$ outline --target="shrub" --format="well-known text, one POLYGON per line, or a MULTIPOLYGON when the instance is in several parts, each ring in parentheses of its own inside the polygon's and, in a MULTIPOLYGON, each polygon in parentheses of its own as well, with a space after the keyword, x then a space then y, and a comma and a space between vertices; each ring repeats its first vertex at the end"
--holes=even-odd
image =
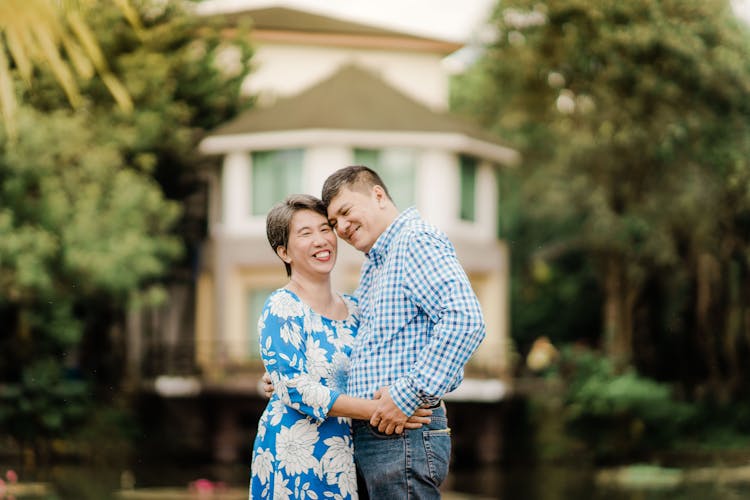
POLYGON ((569 431, 588 446, 597 461, 628 460, 642 457, 650 452, 671 447, 696 416, 695 406, 675 399, 669 385, 641 376, 633 368, 618 373, 611 361, 592 351, 568 347, 563 349, 560 370, 566 384, 564 420, 569 431))

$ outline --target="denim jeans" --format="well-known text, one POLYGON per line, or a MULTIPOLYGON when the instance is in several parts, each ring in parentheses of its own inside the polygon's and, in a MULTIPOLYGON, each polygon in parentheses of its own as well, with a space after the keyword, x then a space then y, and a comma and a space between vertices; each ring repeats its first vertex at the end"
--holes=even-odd
POLYGON ((430 423, 417 430, 407 430, 402 434, 385 435, 371 426, 368 421, 356 420, 352 422, 356 464, 366 483, 369 498, 373 500, 440 499, 439 487, 447 475, 451 450, 450 432, 444 407, 434 408, 430 423))

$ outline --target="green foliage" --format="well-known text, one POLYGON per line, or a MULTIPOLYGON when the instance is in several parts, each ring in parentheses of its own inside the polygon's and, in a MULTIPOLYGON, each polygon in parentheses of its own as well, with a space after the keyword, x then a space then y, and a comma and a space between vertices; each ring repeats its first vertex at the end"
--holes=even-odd
POLYGON ((711 402, 696 405, 696 416, 693 420, 684 438, 673 444, 676 450, 687 454, 694 453, 734 450, 740 450, 744 451, 750 448, 750 405, 745 401, 739 401, 728 404, 718 404, 711 402))
POLYGON ((676 264, 678 257, 677 242, 669 235, 684 229, 695 238, 710 236, 715 229, 714 221, 701 216, 718 201, 720 185, 714 174, 730 165, 717 164, 716 147, 737 153, 747 145, 736 141, 738 130, 746 129, 749 110, 744 97, 750 89, 746 75, 750 75, 746 36, 730 18, 725 2, 657 2, 646 0, 625 3, 605 1, 585 3, 569 0, 542 7, 531 1, 503 1, 498 12, 499 39, 488 51, 485 63, 492 85, 479 98, 489 97, 496 114, 491 124, 497 131, 512 134, 529 155, 531 171, 523 188, 540 202, 525 206, 535 216, 562 221, 577 219, 582 242, 592 251, 621 253, 637 268, 642 260, 662 265, 676 264), (542 137, 551 141, 551 146, 539 144, 542 137), (529 127, 545 135, 528 132, 529 127))
MULTIPOLYGON (((93 396, 118 392, 123 339, 113 334, 122 324, 126 309, 164 299, 163 282, 178 275, 189 280, 193 248, 203 236, 204 218, 193 209, 204 185, 197 175, 204 159, 194 151, 203 133, 230 118, 251 101, 241 98, 239 88, 248 70, 251 53, 244 30, 223 34, 213 21, 196 17, 182 2, 132 1, 142 21, 138 30, 123 18, 122 11, 110 2, 96 2, 96 9, 86 10, 86 20, 100 44, 109 67, 125 86, 136 108, 129 114, 116 107, 106 84, 98 77, 79 82, 83 102, 74 111, 48 68, 37 68, 32 84, 21 97, 16 141, 0 135, 0 353, 0 381, 13 405, 2 405, 3 417, 14 426, 0 425, 0 431, 26 441, 32 434, 48 441, 75 431, 84 421, 59 414, 24 422, 14 403, 25 394, 28 370, 39 370, 41 361, 50 373, 64 366, 74 369, 92 386, 75 400, 91 405, 93 396)), ((47 377, 47 393, 40 399, 50 402, 74 383, 59 374, 47 377)), ((107 426, 88 422, 90 429, 107 426)))
POLYGON ((522 174, 517 171, 500 173, 499 191, 500 237, 504 239, 510 248, 511 266, 511 332, 515 345, 521 353, 525 353, 536 338, 546 336, 555 344, 586 340, 595 341, 600 331, 601 319, 601 297, 596 275, 585 255, 575 241, 571 225, 551 225, 539 224, 526 213, 521 199, 522 174))
MULTIPOLYGON (((23 337, 36 337, 38 355, 55 354, 56 350, 44 350, 45 339, 59 349, 77 344, 83 333, 81 321, 74 310, 79 303, 103 294, 122 305, 143 283, 164 273, 170 260, 179 254, 180 248, 176 239, 168 233, 180 212, 177 205, 165 200, 158 187, 151 179, 126 168, 117 148, 99 138, 84 116, 63 111, 43 114, 24 108, 19 118, 19 138, 14 147, 0 152, 0 280, 2 284, 0 304, 20 310, 15 330, 12 321, 5 322, 10 327, 0 341, 14 341, 14 332, 23 337)), ((8 359, 3 363, 21 362, 25 359, 8 359)))
POLYGON ((19 383, 0 385, 0 425, 6 433, 12 436, 20 443, 37 447, 44 446, 55 438, 61 438, 86 420, 87 413, 90 408, 89 387, 84 381, 67 378, 58 362, 52 359, 42 359, 23 369, 19 383))
MULTIPOLYGON (((525 162, 517 174, 518 198, 510 210, 522 214, 502 237, 521 243, 513 249, 524 273, 514 276, 514 289, 537 300, 540 318, 552 318, 545 303, 556 304, 563 289, 578 297, 565 302, 578 311, 571 316, 592 317, 591 293, 601 293, 603 346, 607 354, 684 384, 696 397, 706 381, 717 398, 741 397, 748 392, 748 370, 737 361, 750 349, 746 336, 750 288, 743 285, 750 277, 750 189, 750 36, 724 0, 638 0, 630 2, 562 0, 543 4, 532 0, 504 0, 498 3, 493 22, 497 34, 471 72, 456 82, 455 108, 474 116, 522 151, 525 162), (677 350, 685 362, 665 363, 659 358, 677 350), (534 269, 547 269, 552 287, 537 279, 534 269)), ((525 319, 517 312, 521 327, 537 330, 555 329, 525 319)))
POLYGON ((564 416, 569 429, 590 448, 596 459, 603 460, 635 458, 644 454, 673 446, 694 421, 697 412, 694 406, 676 399, 670 386, 642 376, 631 369, 620 373, 616 371, 612 362, 592 351, 567 347, 562 352, 561 373, 566 383, 564 416))
POLYGON ((85 425, 79 427, 77 431, 63 442, 66 449, 60 450, 76 457, 85 457, 89 462, 100 466, 104 464, 120 465, 125 464, 132 458, 136 450, 134 445, 139 433, 139 428, 136 423, 136 419, 129 407, 130 402, 126 400, 116 400, 113 405, 99 405, 95 407, 88 413, 85 425))

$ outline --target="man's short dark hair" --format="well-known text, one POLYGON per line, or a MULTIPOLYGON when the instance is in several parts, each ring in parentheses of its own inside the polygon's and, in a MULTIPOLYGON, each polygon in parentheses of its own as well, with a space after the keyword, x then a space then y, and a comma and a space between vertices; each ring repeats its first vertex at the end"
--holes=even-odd
MULTIPOLYGON (((291 222, 294 214, 301 210, 310 210, 320 214, 327 219, 327 214, 326 207, 321 200, 314 196, 305 194, 297 194, 288 196, 284 201, 278 203, 271 208, 266 217, 266 232, 269 243, 275 252, 281 246, 287 247, 289 239, 291 222)), ((288 263, 284 262, 287 276, 291 278, 291 267, 288 263)))
POLYGON ((343 167, 329 176, 324 183, 322 190, 322 200, 326 207, 330 204, 331 200, 338 194, 342 188, 346 188, 363 192, 368 192, 373 187, 377 185, 382 187, 389 199, 391 198, 386 185, 375 171, 365 166, 359 165, 343 167))

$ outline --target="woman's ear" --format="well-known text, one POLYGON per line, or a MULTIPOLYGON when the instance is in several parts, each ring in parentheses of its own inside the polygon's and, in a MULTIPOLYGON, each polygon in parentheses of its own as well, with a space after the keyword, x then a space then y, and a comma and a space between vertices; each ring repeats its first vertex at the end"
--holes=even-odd
POLYGON ((291 260, 288 255, 285 246, 279 246, 276 248, 276 252, 280 259, 286 263, 289 264, 291 263, 291 260))

